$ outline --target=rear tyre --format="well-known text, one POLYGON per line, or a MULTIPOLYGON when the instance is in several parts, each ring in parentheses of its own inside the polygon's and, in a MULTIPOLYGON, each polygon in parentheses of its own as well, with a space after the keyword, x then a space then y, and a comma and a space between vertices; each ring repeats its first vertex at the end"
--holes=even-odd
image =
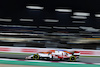
POLYGON ((39 55, 38 54, 34 54, 33 57, 34 60, 38 60, 39 59, 39 55))
POLYGON ((74 56, 72 56, 68 59, 72 62, 76 61, 76 57, 74 56))

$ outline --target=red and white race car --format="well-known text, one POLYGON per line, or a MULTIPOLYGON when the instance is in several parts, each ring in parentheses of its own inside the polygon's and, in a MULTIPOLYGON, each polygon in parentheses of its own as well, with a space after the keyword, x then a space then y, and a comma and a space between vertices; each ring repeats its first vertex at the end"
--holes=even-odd
POLYGON ((42 59, 55 60, 55 59, 58 60, 65 60, 76 61, 77 57, 78 59, 80 55, 80 52, 76 51, 71 52, 65 51, 51 50, 47 52, 40 52, 36 54, 31 55, 25 58, 26 59, 36 59, 34 60, 42 59))

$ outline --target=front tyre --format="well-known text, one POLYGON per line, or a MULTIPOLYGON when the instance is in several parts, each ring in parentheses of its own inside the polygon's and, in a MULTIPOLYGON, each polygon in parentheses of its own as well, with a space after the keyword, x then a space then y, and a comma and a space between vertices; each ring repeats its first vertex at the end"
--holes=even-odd
POLYGON ((76 57, 74 56, 72 56, 68 59, 72 62, 76 61, 76 57))
POLYGON ((39 55, 38 54, 34 54, 33 57, 34 60, 38 60, 39 59, 39 55))

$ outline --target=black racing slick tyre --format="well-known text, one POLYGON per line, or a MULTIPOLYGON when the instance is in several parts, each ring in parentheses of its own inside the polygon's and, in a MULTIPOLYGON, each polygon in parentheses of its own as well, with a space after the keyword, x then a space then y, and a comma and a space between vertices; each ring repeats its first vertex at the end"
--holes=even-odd
POLYGON ((72 62, 76 61, 76 57, 74 56, 72 56, 68 59, 72 62))
POLYGON ((39 59, 39 55, 38 54, 34 54, 33 57, 34 60, 38 60, 39 59))

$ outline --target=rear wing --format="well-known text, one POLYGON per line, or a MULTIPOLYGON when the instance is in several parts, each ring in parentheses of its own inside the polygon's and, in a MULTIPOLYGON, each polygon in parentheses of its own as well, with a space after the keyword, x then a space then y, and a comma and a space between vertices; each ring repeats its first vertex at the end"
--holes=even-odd
POLYGON ((75 51, 74 50, 73 55, 75 55, 79 56, 80 54, 80 52, 79 51, 75 51))

